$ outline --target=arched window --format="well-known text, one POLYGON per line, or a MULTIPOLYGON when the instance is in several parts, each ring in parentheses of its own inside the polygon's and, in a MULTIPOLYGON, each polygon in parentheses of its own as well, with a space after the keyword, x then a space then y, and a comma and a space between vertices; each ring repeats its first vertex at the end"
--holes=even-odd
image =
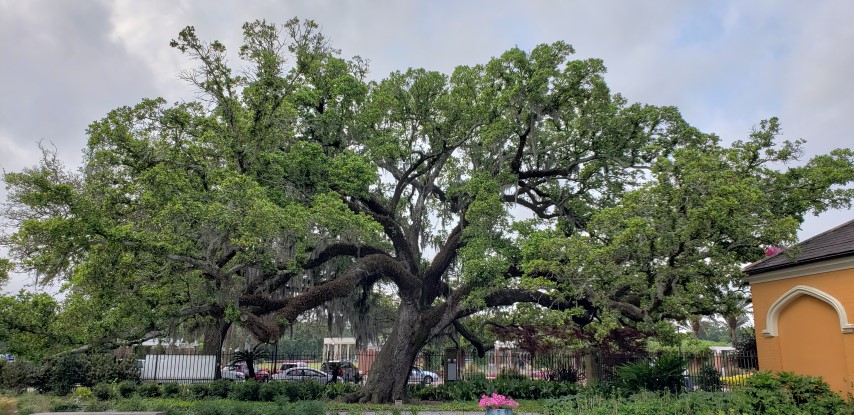
POLYGON ((843 305, 835 298, 829 294, 815 288, 803 285, 799 285, 791 289, 778 298, 771 306, 768 311, 766 318, 766 328, 762 332, 765 337, 773 337, 778 336, 778 321, 781 311, 792 301, 803 295, 810 295, 827 303, 836 310, 839 320, 842 333, 850 333, 854 332, 854 326, 848 322, 847 315, 843 305))

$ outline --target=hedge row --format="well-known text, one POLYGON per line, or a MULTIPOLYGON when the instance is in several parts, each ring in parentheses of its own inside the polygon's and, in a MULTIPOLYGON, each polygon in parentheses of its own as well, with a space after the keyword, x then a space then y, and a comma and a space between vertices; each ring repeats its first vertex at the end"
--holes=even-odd
POLYGON ((808 415, 854 415, 854 401, 847 402, 834 392, 819 378, 800 376, 789 373, 772 374, 768 372, 759 372, 748 378, 745 386, 735 389, 731 392, 692 392, 679 394, 646 392, 627 395, 618 390, 603 394, 601 390, 583 389, 579 394, 552 401, 546 404, 545 415, 609 415, 613 414, 632 415, 684 414, 701 415, 740 414, 808 415))
POLYGON ((137 384, 129 381, 118 383, 103 383, 96 385, 91 389, 91 393, 99 400, 108 400, 116 398, 128 398, 136 396, 143 398, 174 398, 193 399, 226 398, 242 401, 264 401, 269 402, 283 400, 294 402, 299 401, 326 399, 335 399, 345 394, 357 391, 359 386, 351 383, 337 383, 324 386, 316 382, 270 382, 264 383, 248 381, 244 382, 235 382, 224 380, 219 380, 209 383, 183 385, 176 383, 166 383, 162 384, 148 383, 137 384))
POLYGON ((16 392, 21 392, 31 387, 41 391, 49 391, 61 395, 67 394, 77 385, 90 386, 105 382, 139 381, 139 371, 133 359, 118 360, 110 354, 93 354, 89 355, 71 354, 46 363, 40 367, 24 361, 8 362, 0 361, 0 389, 16 392))

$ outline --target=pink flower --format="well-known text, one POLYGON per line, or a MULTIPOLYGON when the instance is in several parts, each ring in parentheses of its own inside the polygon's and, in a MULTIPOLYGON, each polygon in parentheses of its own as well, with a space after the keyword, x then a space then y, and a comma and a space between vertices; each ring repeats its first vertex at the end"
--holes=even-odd
POLYGON ((775 246, 769 246, 764 249, 764 252, 766 256, 772 256, 783 251, 783 249, 779 247, 775 246))
POLYGON ((519 406, 519 404, 510 398, 493 392, 491 396, 482 395, 478 406, 482 408, 497 409, 509 409, 514 408, 519 406))

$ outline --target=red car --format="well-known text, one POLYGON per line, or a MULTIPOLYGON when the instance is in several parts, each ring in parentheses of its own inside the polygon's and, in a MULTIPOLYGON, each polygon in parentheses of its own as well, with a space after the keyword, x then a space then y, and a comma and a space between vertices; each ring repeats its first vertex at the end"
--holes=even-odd
MULTIPOLYGON (((265 382, 270 380, 270 372, 266 369, 260 369, 256 367, 255 370, 255 379, 258 381, 263 381, 265 382)), ((248 380, 249 377, 248 366, 242 362, 230 366, 234 370, 244 374, 248 380)))

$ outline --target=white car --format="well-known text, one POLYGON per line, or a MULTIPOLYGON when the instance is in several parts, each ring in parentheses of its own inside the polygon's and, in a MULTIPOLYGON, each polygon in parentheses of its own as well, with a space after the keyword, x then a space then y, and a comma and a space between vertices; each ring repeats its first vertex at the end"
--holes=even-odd
POLYGON ((306 367, 293 367, 272 375, 272 380, 289 381, 315 381, 322 384, 326 384, 332 381, 332 375, 318 370, 306 367))
POLYGON ((410 382, 419 383, 426 385, 429 385, 438 379, 438 375, 434 372, 423 370, 418 367, 412 367, 409 379, 410 382))
POLYGON ((226 366, 221 369, 221 378, 223 379, 230 380, 241 381, 245 380, 245 374, 236 367, 234 366, 226 366))

